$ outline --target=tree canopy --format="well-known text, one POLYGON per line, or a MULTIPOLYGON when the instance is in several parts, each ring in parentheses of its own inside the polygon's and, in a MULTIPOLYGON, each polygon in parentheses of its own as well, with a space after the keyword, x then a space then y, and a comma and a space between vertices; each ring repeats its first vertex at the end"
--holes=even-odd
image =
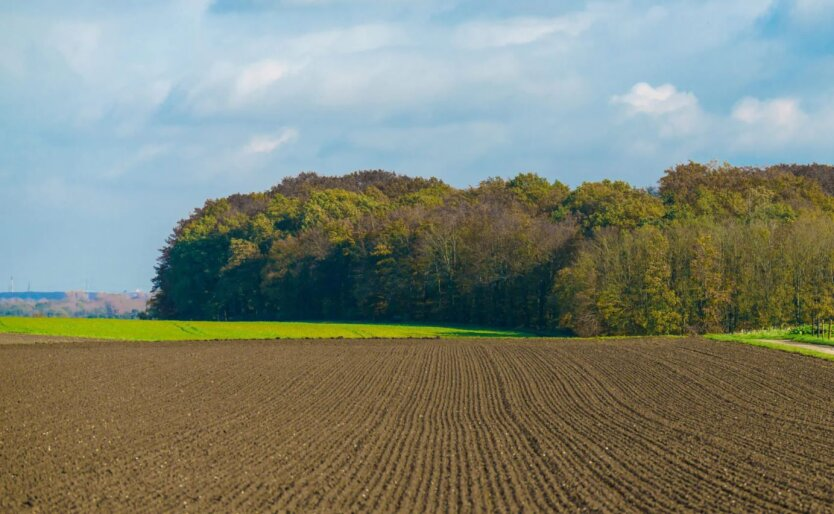
POLYGON ((370 320, 448 322, 552 330, 563 328, 582 334, 660 334, 725 330, 804 322, 834 314, 834 200, 831 187, 834 167, 783 165, 762 169, 690 162, 668 169, 656 189, 640 189, 620 181, 586 182, 573 189, 530 172, 509 179, 491 178, 472 188, 458 190, 437 179, 412 178, 378 170, 333 177, 307 173, 285 179, 269 191, 211 200, 177 225, 158 259, 150 314, 157 318, 244 320, 370 320))

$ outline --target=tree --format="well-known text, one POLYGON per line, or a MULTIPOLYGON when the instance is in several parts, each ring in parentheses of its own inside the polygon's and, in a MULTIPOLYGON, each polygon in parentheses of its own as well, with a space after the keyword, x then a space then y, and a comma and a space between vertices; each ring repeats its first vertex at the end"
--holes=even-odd
POLYGON ((376 170, 333 177, 307 173, 285 179, 268 192, 233 195, 208 202, 176 225, 157 262, 150 316, 185 319, 267 319, 378 320, 468 323, 547 330, 567 328, 579 334, 657 334, 727 330, 806 322, 834 316, 834 200, 819 185, 827 183, 823 171, 785 166, 761 169, 689 162, 667 170, 657 191, 640 189, 619 181, 586 182, 574 190, 530 172, 509 179, 491 178, 469 189, 456 189, 436 179, 416 179, 376 170))
POLYGON ((662 201, 643 190, 637 189, 622 181, 604 180, 600 182, 588 182, 584 183, 571 193, 566 200, 566 204, 569 210, 577 216, 582 226, 589 234, 596 229, 608 227, 616 227, 630 229, 657 222, 664 216, 665 212, 662 201))

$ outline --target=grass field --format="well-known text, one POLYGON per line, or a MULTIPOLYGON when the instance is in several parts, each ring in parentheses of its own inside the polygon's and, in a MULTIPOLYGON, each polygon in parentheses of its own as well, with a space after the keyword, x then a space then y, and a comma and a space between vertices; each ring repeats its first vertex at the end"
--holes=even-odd
POLYGON ((394 324, 372 324, 293 322, 211 322, 99 319, 57 318, 28 318, 0 317, 0 333, 28 334, 50 336, 116 340, 143 341, 212 340, 328 338, 445 338, 472 337, 527 337, 533 334, 517 331, 474 328, 394 324))
POLYGON ((819 345, 823 347, 834 346, 834 340, 811 335, 792 334, 789 329, 771 328, 767 329, 747 331, 729 334, 710 334, 705 337, 713 340, 738 342, 760 347, 805 355, 834 361, 834 356, 829 353, 817 351, 809 348, 801 348, 778 343, 778 341, 790 341, 815 345, 819 345))
POLYGON ((16 336, 0 335, 0 512, 830 512, 834 501, 834 451, 834 363, 738 344, 708 341, 701 338, 600 340, 461 339, 457 340, 221 341, 203 344, 102 342, 78 344, 2 344, 16 336))
POLYGON ((791 334, 789 329, 770 328, 770 329, 755 330, 726 334, 732 336, 733 340, 786 340, 805 343, 834 346, 834 339, 830 339, 818 336, 797 334, 791 334))
POLYGON ((807 348, 802 348, 774 342, 774 340, 781 340, 817 344, 823 347, 831 346, 831 342, 825 343, 821 343, 814 341, 808 341, 808 339, 818 339, 807 336, 799 336, 803 339, 790 338, 781 335, 782 331, 769 330, 771 331, 759 331, 741 334, 709 334, 705 336, 709 339, 719 341, 737 342, 786 352, 794 353, 834 361, 834 355, 827 353, 807 348))

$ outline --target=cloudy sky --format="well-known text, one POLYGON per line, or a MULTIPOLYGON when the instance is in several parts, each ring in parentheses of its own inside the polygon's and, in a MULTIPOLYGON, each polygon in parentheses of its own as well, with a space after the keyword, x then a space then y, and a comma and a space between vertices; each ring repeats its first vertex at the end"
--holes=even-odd
POLYGON ((155 259, 174 223, 210 197, 266 189, 284 177, 307 169, 331 174, 380 167, 410 175, 437 176, 456 186, 474 185, 484 178, 534 171, 572 186, 610 176, 641 186, 653 185, 667 167, 689 159, 751 164, 834 160, 834 0, 579 1, 521 0, 122 0, 36 0, 0 3, 0 270, 3 288, 13 274, 17 289, 60 290, 88 287, 98 290, 149 289, 155 259))

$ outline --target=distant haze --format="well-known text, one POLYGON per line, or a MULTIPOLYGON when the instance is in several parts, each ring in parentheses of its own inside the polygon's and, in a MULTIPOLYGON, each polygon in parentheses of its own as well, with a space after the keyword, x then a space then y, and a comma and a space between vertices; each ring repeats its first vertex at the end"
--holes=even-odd
POLYGON ((32 291, 15 293, 11 292, 0 292, 0 316, 49 316, 72 317, 110 317, 114 318, 135 317, 145 310, 149 297, 147 293, 134 292, 130 293, 111 293, 72 291, 66 292, 56 291, 46 292, 32 291))

